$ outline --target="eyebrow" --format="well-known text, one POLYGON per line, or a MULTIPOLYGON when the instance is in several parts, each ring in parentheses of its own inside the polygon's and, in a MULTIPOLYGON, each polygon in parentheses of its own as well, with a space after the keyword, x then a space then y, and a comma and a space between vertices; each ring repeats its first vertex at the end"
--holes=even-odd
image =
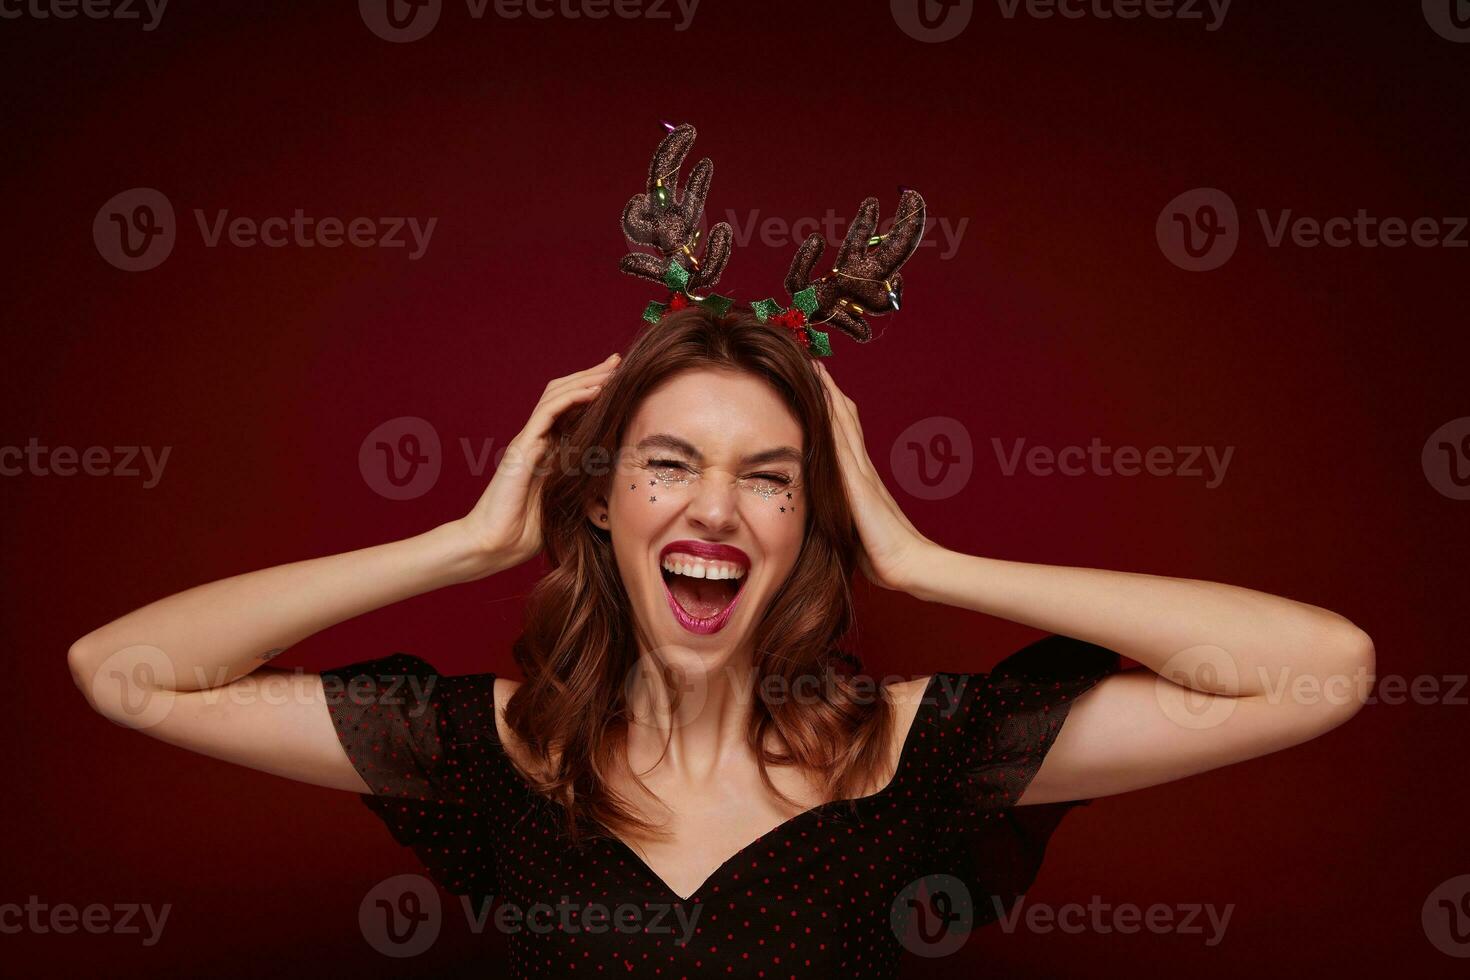
MULTIPOLYGON (((652 449, 664 449, 680 453, 700 463, 704 463, 704 457, 692 444, 677 436, 666 433, 658 433, 647 437, 640 441, 635 448, 640 453, 652 449)), ((802 461, 801 453, 792 446, 782 446, 743 456, 740 460, 740 465, 759 465, 772 462, 788 462, 800 465, 802 461)))

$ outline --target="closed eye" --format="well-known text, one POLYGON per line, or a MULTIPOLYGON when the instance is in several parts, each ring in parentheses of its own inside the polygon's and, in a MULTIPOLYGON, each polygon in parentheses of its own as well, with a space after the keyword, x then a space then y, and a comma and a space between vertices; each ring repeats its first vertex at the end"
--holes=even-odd
MULTIPOLYGON (((789 486, 793 480, 784 474, 775 472, 761 472, 745 478, 752 480, 765 480, 775 483, 779 486, 789 486)), ((668 468, 689 471, 689 467, 680 461, 669 459, 655 459, 648 462, 650 467, 656 469, 663 469, 668 468)))

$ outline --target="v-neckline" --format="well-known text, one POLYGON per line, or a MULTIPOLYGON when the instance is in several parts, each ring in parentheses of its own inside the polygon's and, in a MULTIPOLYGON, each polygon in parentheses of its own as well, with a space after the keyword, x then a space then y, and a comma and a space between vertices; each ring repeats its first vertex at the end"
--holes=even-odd
POLYGON ((694 890, 683 897, 625 840, 604 827, 603 831, 614 846, 619 847, 636 862, 643 872, 680 903, 691 903, 735 861, 781 832, 789 829, 812 814, 834 806, 871 801, 884 796, 896 787, 910 757, 911 745, 938 675, 937 671, 929 677, 905 736, 893 774, 885 785, 873 793, 849 799, 832 800, 817 804, 795 814, 771 828, 735 851, 711 870, 694 890))

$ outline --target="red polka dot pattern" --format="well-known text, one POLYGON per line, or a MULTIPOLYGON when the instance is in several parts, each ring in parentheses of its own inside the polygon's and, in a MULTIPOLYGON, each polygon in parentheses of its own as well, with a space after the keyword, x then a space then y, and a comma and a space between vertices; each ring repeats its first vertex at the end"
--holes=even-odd
POLYGON ((346 692, 327 707, 345 750, 373 793, 362 797, 400 844, 411 847, 440 886, 477 903, 492 895, 525 911, 536 904, 615 908, 626 903, 643 910, 639 928, 593 932, 575 927, 511 932, 506 972, 514 976, 785 977, 893 977, 903 950, 890 924, 890 906, 906 885, 926 875, 954 875, 972 890, 977 925, 992 921, 1019 898, 1036 878, 1048 839, 1066 812, 1089 801, 1014 806, 1057 736, 1072 700, 1120 665, 1113 652, 1063 637, 1049 637, 1010 656, 989 674, 942 673, 932 676, 890 784, 850 809, 846 801, 829 802, 799 814, 736 852, 685 900, 668 888, 624 842, 606 836, 572 848, 561 834, 556 804, 534 794, 508 760, 495 726, 494 675, 442 676, 420 658, 402 653, 325 672, 346 692))

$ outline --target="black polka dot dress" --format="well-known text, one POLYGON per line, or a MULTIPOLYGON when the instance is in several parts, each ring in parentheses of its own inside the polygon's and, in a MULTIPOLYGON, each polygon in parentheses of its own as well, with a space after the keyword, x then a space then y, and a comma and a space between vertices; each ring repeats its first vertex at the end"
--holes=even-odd
POLYGON ((362 799, 402 845, 412 847, 435 883, 491 912, 488 926, 508 933, 509 963, 490 965, 513 976, 623 976, 683 978, 893 977, 905 949, 929 957, 961 946, 970 931, 1008 912, 1037 876, 1048 839, 1066 812, 1089 801, 1014 806, 1059 732, 1072 700, 1120 666, 1115 652, 1055 635, 1014 653, 989 673, 941 673, 931 676, 890 784, 852 806, 840 800, 802 812, 734 853, 689 896, 676 895, 626 843, 609 835, 572 847, 562 835, 557 805, 532 792, 503 750, 495 725, 494 674, 442 676, 420 658, 404 653, 323 672, 329 711, 349 758, 373 792, 362 799))

